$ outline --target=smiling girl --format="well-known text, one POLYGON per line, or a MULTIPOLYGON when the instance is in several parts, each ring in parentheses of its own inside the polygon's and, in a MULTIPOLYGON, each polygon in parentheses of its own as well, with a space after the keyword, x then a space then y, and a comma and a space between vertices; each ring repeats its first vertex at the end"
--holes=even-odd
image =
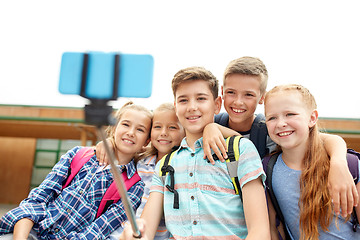
MULTIPOLYGON (((127 219, 125 213, 123 204, 121 200, 110 205, 104 213, 97 217, 97 213, 101 200, 109 186, 114 181, 109 167, 101 166, 97 160, 92 150, 88 153, 91 157, 81 168, 67 187, 63 188, 71 170, 71 164, 76 154, 84 148, 76 146, 64 154, 43 182, 36 188, 32 190, 27 198, 21 202, 20 206, 7 213, 0 221, 0 235, 7 234, 0 239, 105 239, 127 219)), ((107 129, 108 137, 112 139, 118 163, 117 167, 120 172, 125 172, 129 179, 133 177, 136 171, 134 157, 142 148, 148 144, 152 120, 152 113, 144 107, 128 103, 117 112, 116 119, 117 123, 107 129)), ((143 193, 144 183, 140 181, 132 186, 128 191, 131 205, 135 211, 140 204, 143 193)))
MULTIPOLYGON (((275 87, 266 94, 265 101, 265 107, 266 123, 270 137, 280 148, 281 153, 278 157, 273 168, 272 181, 273 190, 284 217, 286 227, 294 239, 360 239, 360 228, 357 226, 357 232, 353 231, 353 225, 348 221, 350 217, 345 218, 335 215, 328 186, 328 178, 330 166, 330 161, 325 149, 324 144, 320 137, 317 124, 318 118, 317 106, 314 98, 308 90, 302 86, 293 84, 275 87)), ((269 201, 270 222, 273 235, 273 239, 277 239, 275 219, 273 204, 269 201)), ((360 218, 360 207, 356 206, 356 213, 360 218)), ((355 186, 360 193, 360 182, 355 186)))
MULTIPOLYGON (((138 173, 145 185, 144 192, 140 205, 136 212, 136 216, 140 217, 141 214, 148 199, 150 190, 152 177, 154 172, 156 163, 164 156, 172 151, 173 148, 179 146, 182 139, 185 135, 183 127, 181 126, 175 113, 174 105, 171 103, 164 103, 154 110, 153 115, 153 121, 151 131, 151 140, 150 145, 146 148, 145 152, 138 157, 138 161, 136 165, 138 173)), ((166 228, 163 218, 160 223, 155 236, 154 240, 168 239, 169 234, 166 228)), ((101 156, 101 158, 106 158, 103 147, 99 143, 96 148, 97 155, 101 156)), ((122 228, 118 228, 110 237, 112 239, 118 239, 123 230, 122 228)), ((102 161, 106 161, 106 159, 102 161)))

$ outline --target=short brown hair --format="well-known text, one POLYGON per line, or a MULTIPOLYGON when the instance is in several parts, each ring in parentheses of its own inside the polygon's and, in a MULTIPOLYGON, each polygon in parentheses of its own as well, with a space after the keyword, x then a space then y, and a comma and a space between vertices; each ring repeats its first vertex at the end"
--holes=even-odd
POLYGON ((259 76, 260 78, 260 94, 264 94, 266 90, 268 78, 268 72, 264 63, 258 58, 246 56, 236 59, 232 60, 227 66, 224 73, 224 80, 223 78, 224 86, 227 77, 232 74, 241 74, 246 75, 259 76))
POLYGON ((207 82, 215 100, 218 96, 218 92, 219 86, 218 81, 214 75, 209 71, 202 67, 187 67, 189 68, 182 69, 177 72, 174 76, 172 80, 172 88, 174 96, 175 98, 176 92, 176 91, 179 85, 185 82, 197 80, 203 80, 207 82))

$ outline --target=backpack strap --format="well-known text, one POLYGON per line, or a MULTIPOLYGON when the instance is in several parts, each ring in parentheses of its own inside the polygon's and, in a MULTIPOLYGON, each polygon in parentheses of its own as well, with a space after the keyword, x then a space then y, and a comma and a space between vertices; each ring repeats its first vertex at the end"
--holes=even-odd
MULTIPOLYGON (((286 228, 284 218, 272 188, 272 178, 273 168, 278 157, 280 153, 277 153, 270 156, 265 157, 263 161, 264 170, 267 176, 266 183, 268 192, 272 203, 276 212, 277 216, 284 226, 284 231, 287 239, 291 239, 289 234, 286 228)), ((351 173, 354 179, 355 185, 358 181, 359 177, 359 168, 360 154, 352 149, 348 149, 347 158, 348 166, 351 173)), ((355 207, 352 215, 353 215, 351 222, 353 225, 353 231, 356 232, 357 226, 359 222, 356 214, 355 207)))
POLYGON ((241 199, 241 201, 243 201, 241 188, 240 185, 237 172, 238 168, 239 158, 240 154, 239 143, 242 137, 243 136, 231 136, 226 139, 226 142, 228 150, 227 156, 228 154, 228 159, 226 159, 226 163, 229 175, 232 181, 235 192, 235 193, 239 195, 241 199))
POLYGON ((266 174, 267 178, 266 179, 267 190, 269 194, 270 198, 271 201, 274 207, 277 217, 282 223, 284 227, 285 237, 286 240, 291 239, 286 227, 284 217, 281 211, 280 207, 273 191, 272 184, 272 175, 274 166, 280 153, 277 153, 270 156, 265 157, 263 161, 264 170, 266 174))
POLYGON ((228 113, 227 112, 223 112, 221 113, 220 113, 216 115, 215 114, 214 122, 221 125, 222 126, 228 127, 229 117, 228 113))
MULTIPOLYGON (((116 183, 117 182, 113 181, 108 188, 103 196, 98 209, 96 217, 97 218, 106 212, 106 211, 110 205, 119 201, 121 197, 117 189, 116 183)), ((135 184, 141 180, 141 179, 137 172, 135 172, 133 176, 129 179, 128 179, 127 175, 127 171, 123 171, 122 174, 123 181, 127 191, 135 184)))
POLYGON ((161 175, 159 176, 166 176, 168 172, 169 171, 166 171, 168 165, 170 165, 171 161, 173 156, 176 151, 174 150, 172 150, 172 152, 168 154, 165 155, 160 161, 160 173, 161 175))
POLYGON ((354 179, 355 185, 358 181, 359 177, 359 167, 360 153, 355 151, 356 150, 351 149, 347 149, 347 156, 348 166, 351 173, 354 179))
POLYGON ((268 133, 265 121, 265 116, 262 114, 257 114, 255 118, 251 127, 250 133, 250 137, 249 139, 253 142, 257 149, 261 158, 264 158, 269 152, 269 150, 266 145, 267 145, 267 139, 268 133))
POLYGON ((171 160, 173 157, 178 148, 176 147, 175 149, 175 146, 172 150, 172 152, 164 156, 160 161, 160 170, 159 172, 162 183, 165 184, 165 178, 168 173, 170 174, 170 185, 165 185, 168 190, 173 193, 174 193, 174 201, 173 208, 175 209, 179 209, 179 196, 177 190, 175 190, 174 174, 175 172, 174 168, 170 165, 171 161, 171 160))
MULTIPOLYGON (((350 173, 352 174, 355 183, 356 185, 359 179, 359 169, 360 153, 352 149, 347 149, 347 161, 350 173)), ((353 230, 355 233, 357 229, 357 225, 359 225, 359 221, 356 214, 355 208, 354 206, 354 210, 353 210, 351 223, 353 224, 353 230)))
POLYGON ((89 161, 89 160, 94 154, 94 149, 91 147, 82 147, 75 155, 72 160, 68 172, 68 176, 66 181, 63 185, 62 189, 66 188, 71 182, 76 175, 84 165, 85 163, 89 161))
MULTIPOLYGON (((265 116, 262 114, 257 114, 255 118, 250 131, 250 135, 249 139, 253 142, 258 151, 261 158, 263 158, 269 153, 269 149, 267 147, 267 141, 268 133, 267 128, 265 122, 265 116)), ((228 113, 224 112, 215 115, 214 122, 226 127, 228 127, 229 117, 228 113)))
MULTIPOLYGON (((69 168, 68 177, 65 183, 62 188, 63 189, 67 187, 86 162, 88 162, 94 154, 94 149, 91 147, 82 147, 75 155, 71 163, 69 168)), ((109 187, 102 198, 97 212, 96 218, 103 214, 112 203, 116 203, 120 198, 116 185, 115 180, 109 187)), ((122 175, 126 189, 128 190, 141 179, 137 172, 128 180, 126 170, 122 174, 122 175)))

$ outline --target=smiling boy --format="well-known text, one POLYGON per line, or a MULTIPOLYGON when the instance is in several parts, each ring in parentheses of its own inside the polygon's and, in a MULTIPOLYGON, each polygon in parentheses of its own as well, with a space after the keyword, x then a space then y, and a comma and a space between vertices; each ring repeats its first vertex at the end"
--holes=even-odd
MULTIPOLYGON (((146 222, 145 239, 152 239, 163 212, 164 214, 167 228, 174 239, 206 239, 210 238, 219 239, 270 239, 270 234, 265 194, 263 184, 265 177, 262 167, 260 158, 253 144, 247 139, 242 139, 239 144, 240 154, 239 163, 237 171, 243 194, 243 202, 235 192, 225 163, 217 161, 214 166, 203 158, 202 137, 205 126, 214 121, 214 115, 220 111, 221 101, 218 95, 218 82, 212 73, 201 67, 190 67, 179 71, 173 78, 172 85, 175 100, 174 102, 177 116, 185 130, 186 136, 183 140, 180 148, 172 155, 171 166, 174 171, 173 180, 171 174, 167 174, 162 181, 161 172, 161 161, 157 164, 148 201, 141 217, 146 222), (171 183, 172 179, 175 184, 171 183)), ((123 234, 123 239, 131 239, 131 229, 127 228, 123 234)), ((139 226, 143 229, 141 220, 139 226)))
MULTIPOLYGON (((262 158, 275 149, 276 145, 269 137, 265 122, 265 118, 263 114, 255 114, 257 106, 263 104, 268 81, 268 72, 264 63, 258 58, 247 56, 231 60, 224 71, 223 84, 221 91, 224 102, 224 107, 226 111, 215 116, 215 122, 222 126, 230 128, 236 131, 244 137, 249 139, 253 142, 262 158)), ((347 167, 346 154, 346 143, 341 137, 329 134, 321 133, 321 137, 324 142, 326 150, 331 160, 331 165, 329 175, 329 186, 333 201, 335 213, 340 214, 340 206, 343 217, 352 212, 353 206, 358 204, 358 194, 351 175, 347 167)), ((205 155, 209 160, 213 162, 212 153, 210 148, 215 152, 219 159, 223 160, 222 156, 226 156, 226 145, 220 132, 214 124, 209 124, 204 132, 204 149, 205 155)))

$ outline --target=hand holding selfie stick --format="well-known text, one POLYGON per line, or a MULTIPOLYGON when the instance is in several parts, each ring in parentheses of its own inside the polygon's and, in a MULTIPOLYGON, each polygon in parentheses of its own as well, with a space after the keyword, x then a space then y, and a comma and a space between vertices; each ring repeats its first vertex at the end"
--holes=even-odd
POLYGON ((135 218, 135 215, 130 202, 125 185, 121 176, 121 174, 115 163, 117 161, 114 153, 109 147, 106 140, 106 136, 102 126, 111 125, 116 125, 116 120, 112 116, 113 107, 107 105, 108 100, 117 100, 117 93, 119 77, 119 66, 120 56, 115 54, 114 81, 113 95, 111 99, 96 99, 88 98, 85 93, 88 68, 88 54, 84 54, 83 67, 82 72, 81 93, 80 95, 90 100, 90 104, 85 106, 84 110, 85 112, 85 123, 94 125, 97 127, 98 133, 100 137, 104 144, 105 149, 110 159, 111 172, 113 176, 116 183, 117 189, 121 197, 121 200, 124 206, 126 216, 130 222, 134 233, 133 236, 135 238, 140 238, 142 237, 137 225, 135 218))

